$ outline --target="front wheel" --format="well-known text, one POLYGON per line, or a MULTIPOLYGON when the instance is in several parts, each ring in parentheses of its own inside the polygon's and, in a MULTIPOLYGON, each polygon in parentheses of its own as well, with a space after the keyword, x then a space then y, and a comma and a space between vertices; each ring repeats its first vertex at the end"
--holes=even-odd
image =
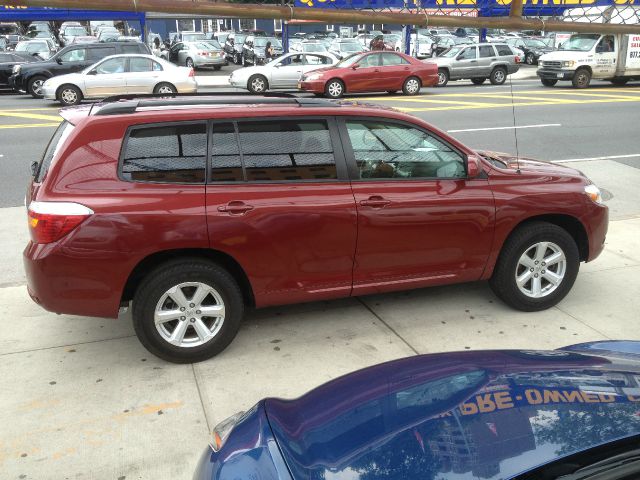
POLYGON ((565 297, 574 284, 579 268, 579 252, 575 241, 567 231, 556 225, 545 222, 531 222, 517 229, 506 241, 501 252, 492 277, 489 283, 495 294, 503 301, 514 308, 523 311, 540 311, 554 306, 565 297))
POLYGON ((244 312, 242 293, 236 281, 227 271, 215 264, 197 259, 188 259, 165 264, 149 274, 139 287, 133 301, 132 313, 135 332, 144 347, 155 355, 170 362, 179 363, 190 363, 202 361, 215 356, 226 348, 237 334, 244 312))
POLYGON ((237 65, 239 65, 241 62, 241 58, 239 54, 240 53, 235 52, 233 55, 233 62, 237 65))
POLYGON ((336 99, 342 97, 344 93, 344 85, 342 81, 338 79, 333 79, 326 83, 325 90, 325 97, 332 98, 336 99))
POLYGON ((35 98, 43 98, 42 88, 44 84, 47 79, 42 76, 36 76, 29 80, 27 85, 27 89, 30 94, 35 98))
POLYGON ((572 83, 575 88, 586 88, 589 86, 591 79, 591 73, 586 68, 582 68, 577 70, 573 78, 572 83))
POLYGON ((447 70, 445 69, 439 69, 438 72, 438 81, 437 86, 440 87, 445 87, 449 80, 449 74, 447 70))
POLYGON ((542 84, 547 87, 552 87, 556 85, 558 81, 559 80, 551 79, 544 79, 544 78, 540 80, 542 84))
POLYGON ((82 94, 79 88, 73 85, 65 85, 60 88, 58 95, 58 99, 60 103, 64 106, 72 106, 77 105, 81 102, 82 98, 82 94))
POLYGON ((261 94, 265 92, 268 88, 268 82, 266 78, 262 75, 254 75, 249 78, 248 82, 247 87, 250 92, 254 94, 261 94))
POLYGON ((421 83, 419 78, 415 77, 410 77, 405 80, 403 85, 402 90, 405 95, 417 95, 420 91, 421 87, 421 83))
POLYGON ((491 84, 496 85, 501 85, 505 83, 507 76, 507 74, 504 68, 496 68, 491 72, 490 79, 489 77, 491 84))
POLYGON ((535 62, 535 57, 533 53, 528 53, 525 57, 525 63, 529 65, 533 65, 535 62))

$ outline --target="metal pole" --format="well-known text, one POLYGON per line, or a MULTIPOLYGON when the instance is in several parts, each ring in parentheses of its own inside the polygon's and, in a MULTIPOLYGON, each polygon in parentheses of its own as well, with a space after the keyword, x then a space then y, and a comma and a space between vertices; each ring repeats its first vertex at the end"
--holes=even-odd
MULTIPOLYGON (((430 15, 395 12, 380 12, 345 9, 322 9, 269 5, 256 5, 219 2, 211 2, 207 0, 94 0, 91 4, 91 10, 112 10, 143 12, 150 11, 169 13, 188 13, 198 15, 227 16, 237 18, 272 18, 311 20, 334 24, 347 24, 356 23, 361 24, 384 23, 399 25, 425 25, 451 27, 501 28, 515 30, 526 29, 552 31, 565 31, 569 29, 574 32, 583 33, 607 33, 640 34, 640 24, 632 25, 624 25, 578 22, 567 22, 552 20, 544 22, 540 19, 525 19, 517 16, 486 18, 438 15, 430 15)), ((78 8, 77 0, 3 0, 5 5, 63 8, 78 8)))

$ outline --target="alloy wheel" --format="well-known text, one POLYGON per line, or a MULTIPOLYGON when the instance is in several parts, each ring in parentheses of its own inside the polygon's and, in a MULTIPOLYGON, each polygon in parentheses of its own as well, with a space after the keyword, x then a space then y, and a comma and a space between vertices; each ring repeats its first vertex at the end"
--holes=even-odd
POLYGON ((32 82, 32 91, 34 94, 39 96, 42 95, 42 88, 44 84, 44 80, 39 79, 32 82))
POLYGON ((567 262, 565 254, 561 248, 556 244, 551 242, 538 242, 526 249, 519 259, 516 267, 515 278, 517 286, 521 293, 531 298, 541 298, 550 294, 558 288, 562 282, 567 270, 567 262))
POLYGON ((265 89, 265 83, 263 79, 259 77, 256 77, 251 83, 252 88, 254 92, 259 93, 263 92, 265 89))
POLYGON ((60 97, 63 103, 68 104, 66 105, 71 105, 75 104, 78 100, 78 96, 76 91, 72 89, 68 88, 61 91, 60 97))
POLYGON ((219 292, 209 285, 199 282, 179 283, 165 292, 161 297, 156 306, 154 316, 155 327, 162 339, 173 345, 184 348, 198 347, 214 339, 222 327, 225 319, 225 305, 219 292))
POLYGON ((343 88, 341 83, 337 81, 333 81, 335 82, 331 82, 328 86, 328 92, 331 97, 341 97, 343 88))
POLYGON ((408 93, 413 94, 417 92, 418 91, 420 87, 419 83, 416 79, 412 78, 413 79, 409 79, 406 83, 406 89, 408 93))
POLYGON ((158 90, 158 93, 163 94, 171 94, 173 93, 173 89, 172 91, 171 87, 164 85, 165 86, 161 86, 158 90))

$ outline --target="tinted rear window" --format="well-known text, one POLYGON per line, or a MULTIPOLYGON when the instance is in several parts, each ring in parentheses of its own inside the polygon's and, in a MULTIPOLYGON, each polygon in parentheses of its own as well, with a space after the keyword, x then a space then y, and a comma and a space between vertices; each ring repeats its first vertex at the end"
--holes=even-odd
POLYGON ((64 120, 59 126, 52 137, 42 158, 35 179, 36 182, 41 182, 44 178, 53 160, 65 141, 73 130, 74 126, 64 120))
POLYGON ((499 56, 509 56, 514 54, 508 45, 501 44, 497 44, 499 45, 495 45, 497 52, 499 56))
POLYGON ((115 47, 102 47, 98 47, 88 48, 89 60, 98 60, 106 57, 111 55, 115 55, 116 51, 115 47))
POLYGON ((204 183, 205 179, 206 152, 207 148, 206 123, 200 123, 137 128, 130 131, 124 149, 121 174, 124 179, 133 181, 171 183, 204 183))

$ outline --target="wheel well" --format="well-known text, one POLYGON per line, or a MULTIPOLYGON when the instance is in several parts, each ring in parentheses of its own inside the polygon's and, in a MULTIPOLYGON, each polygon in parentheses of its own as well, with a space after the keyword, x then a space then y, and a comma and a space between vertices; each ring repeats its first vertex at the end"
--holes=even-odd
POLYGON ((584 227, 580 221, 574 217, 568 215, 554 214, 547 214, 528 218, 516 226, 512 231, 510 235, 518 228, 533 221, 542 221, 550 223, 564 229, 575 241, 579 251, 580 261, 586 261, 589 254, 588 236, 584 227))
POLYGON ((177 91, 177 89, 174 84, 170 82, 162 81, 155 85, 154 90, 154 91, 163 85, 167 85, 171 87, 177 91))
POLYGON ((507 66, 503 64, 499 64, 499 65, 494 66, 493 71, 497 70, 498 69, 504 70, 506 72, 507 70, 507 66))
POLYGON ((583 65, 576 68, 575 72, 577 72, 582 69, 586 69, 589 73, 591 76, 593 73, 593 72, 590 66, 586 65, 583 65))
POLYGON ((345 81, 340 78, 336 77, 335 77, 333 78, 332 78, 325 83, 325 88, 326 90, 326 86, 333 81, 336 80, 342 83, 343 87, 343 93, 346 93, 347 91, 347 87, 345 81))
MULTIPOLYGON (((80 90, 77 86, 73 84, 68 83, 60 86, 56 91, 56 99, 58 99, 60 98, 60 94, 63 88, 68 86, 72 86, 80 90)), ((82 92, 81 93, 82 95, 82 92)))
POLYGON ((142 281, 150 272, 164 263, 177 260, 181 258, 199 258, 203 260, 215 263, 226 269, 234 278, 237 282, 243 294, 245 304, 250 307, 255 306, 255 301, 252 288, 248 278, 244 270, 234 258, 220 251, 208 249, 178 249, 159 252, 149 255, 138 263, 130 274, 124 287, 121 302, 127 302, 133 299, 137 289, 142 281))
POLYGON ((257 73, 252 75, 251 75, 247 81, 247 86, 249 86, 250 82, 256 77, 262 77, 264 80, 267 88, 268 90, 269 85, 268 80, 265 75, 257 73))

